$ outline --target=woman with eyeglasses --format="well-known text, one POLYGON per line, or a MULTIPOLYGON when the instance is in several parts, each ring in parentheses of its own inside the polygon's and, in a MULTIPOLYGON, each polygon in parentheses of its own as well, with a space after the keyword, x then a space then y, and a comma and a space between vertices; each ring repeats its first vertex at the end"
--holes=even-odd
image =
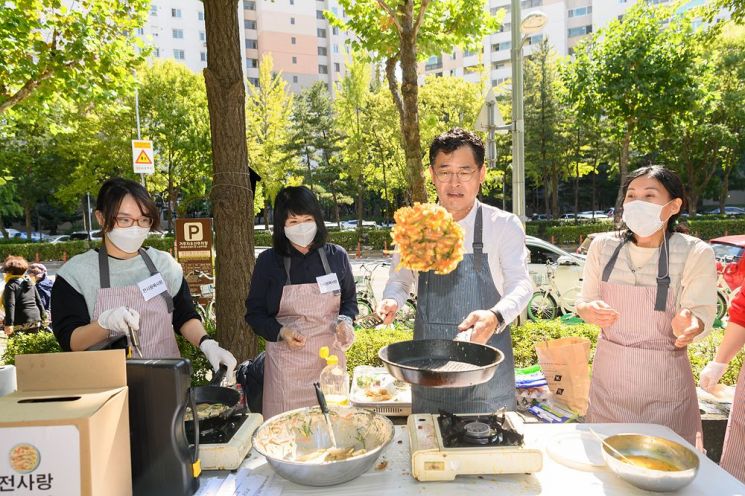
POLYGON ((174 332, 178 332, 196 347, 200 348, 216 371, 222 363, 228 368, 226 377, 230 377, 237 361, 230 352, 222 348, 207 334, 197 313, 181 267, 169 253, 152 248, 141 248, 150 231, 158 228, 159 216, 155 204, 143 186, 133 180, 113 178, 103 184, 98 194, 95 215, 102 228, 103 240, 101 247, 73 257, 59 269, 53 289, 51 305, 53 309, 52 327, 63 351, 82 351, 118 335, 128 336, 136 358, 175 358, 180 356, 174 332), (140 339, 131 340, 133 334, 140 339))

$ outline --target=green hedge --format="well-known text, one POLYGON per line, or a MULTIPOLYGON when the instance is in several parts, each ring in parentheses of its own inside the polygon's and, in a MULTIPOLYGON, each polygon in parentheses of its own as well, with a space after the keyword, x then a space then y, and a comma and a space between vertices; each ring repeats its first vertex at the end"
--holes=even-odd
MULTIPOLYGON (((615 230, 613 222, 588 222, 576 224, 563 224, 559 225, 554 221, 542 221, 540 222, 527 222, 526 227, 526 233, 558 244, 574 244, 579 243, 589 234, 597 232, 605 232, 615 230)), ((684 224, 688 227, 690 234, 706 241, 721 236, 745 233, 745 219, 724 218, 720 219, 694 219, 687 220, 684 224)))
MULTIPOLYGON (((38 254, 38 259, 42 261, 53 260, 63 260, 65 256, 69 259, 73 256, 83 253, 91 248, 97 248, 100 244, 100 240, 88 241, 83 240, 58 243, 34 243, 12 244, 0 244, 0 259, 4 259, 9 255, 22 256, 28 260, 36 260, 38 254)), ((174 237, 165 237, 163 238, 149 238, 145 240, 144 246, 151 247, 164 251, 172 251, 174 244, 174 237)))
MULTIPOLYGON (((615 225, 611 222, 594 222, 590 221, 570 224, 554 221, 540 221, 526 223, 526 233, 559 244, 576 244, 581 242, 589 233, 613 231, 615 225)), ((39 260, 62 260, 65 254, 68 258, 86 251, 91 247, 97 247, 100 241, 71 241, 57 244, 45 243, 0 243, 0 260, 9 255, 20 255, 30 260, 35 260, 38 254, 39 260)), ((715 238, 720 236, 745 233, 745 219, 735 219, 729 218, 709 219, 689 219, 687 224, 691 234, 704 240, 715 238)), ((391 249, 390 229, 370 229, 363 232, 361 246, 376 250, 391 249)), ((357 248, 359 235, 355 229, 348 231, 329 231, 329 241, 340 245, 350 252, 354 252, 357 248)), ((148 238, 145 242, 145 246, 150 246, 165 251, 173 251, 174 237, 163 238, 148 238)), ((254 234, 255 246, 272 246, 271 233, 260 231, 254 234)))
MULTIPOLYGON (((538 363, 534 344, 539 341, 571 336, 584 337, 591 341, 591 361, 594 355, 599 328, 593 325, 586 324, 568 325, 557 319, 552 321, 528 322, 520 326, 513 327, 512 332, 513 345, 516 367, 526 367, 538 363)), ((696 382, 701 371, 709 361, 714 359, 716 349, 723 337, 724 329, 715 329, 711 334, 701 341, 695 343, 688 347, 688 354, 696 382)), ((732 385, 736 384, 738 374, 742 366, 745 353, 741 350, 731 362, 721 381, 722 384, 732 385)))
MULTIPOLYGON (((597 326, 586 324, 568 325, 557 319, 552 321, 530 322, 512 328, 512 337, 515 363, 515 367, 526 367, 537 363, 535 343, 544 340, 573 336, 584 337, 590 340, 592 346, 591 361, 593 356, 599 330, 597 326)), ((347 368, 350 374, 357 365, 382 366, 377 354, 380 348, 394 342, 412 339, 412 330, 402 325, 385 329, 356 329, 354 345, 347 351, 347 368)), ((16 354, 57 352, 61 351, 53 333, 41 332, 36 334, 20 334, 9 338, 7 348, 2 358, 6 364, 14 364, 16 354)), ((723 337, 723 329, 715 329, 707 338, 688 347, 689 356, 696 381, 705 365, 714 358, 716 349, 723 337)), ((192 378, 194 386, 206 383, 212 369, 201 352, 182 338, 178 337, 179 348, 183 357, 191 360, 194 373, 192 378)), ((743 364, 745 353, 741 350, 731 362, 721 381, 724 384, 732 385, 736 383, 738 373, 743 364)), ((215 331, 213 322, 207 321, 205 326, 208 333, 213 336, 215 331)))

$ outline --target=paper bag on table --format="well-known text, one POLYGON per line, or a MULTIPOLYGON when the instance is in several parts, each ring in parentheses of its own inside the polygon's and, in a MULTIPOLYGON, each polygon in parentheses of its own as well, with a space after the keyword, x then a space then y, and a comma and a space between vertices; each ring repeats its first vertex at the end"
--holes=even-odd
POLYGON ((585 415, 588 405, 590 381, 588 364, 591 345, 589 339, 577 337, 568 337, 540 342, 535 345, 539 363, 555 400, 559 401, 573 411, 581 415, 585 415))

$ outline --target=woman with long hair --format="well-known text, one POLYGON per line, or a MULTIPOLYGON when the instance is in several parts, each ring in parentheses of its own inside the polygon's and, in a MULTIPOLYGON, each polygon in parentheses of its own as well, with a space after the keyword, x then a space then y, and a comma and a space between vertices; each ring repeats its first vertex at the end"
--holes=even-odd
POLYGON ((661 166, 647 166, 630 172, 623 186, 623 218, 626 228, 621 235, 609 234, 597 237, 591 244, 584 269, 582 290, 577 302, 577 312, 584 321, 601 327, 593 368, 589 407, 586 417, 588 422, 630 422, 655 423, 667 426, 692 444, 700 443, 701 423, 694 381, 686 348, 694 339, 702 337, 711 330, 716 310, 716 273, 713 250, 707 243, 676 231, 676 221, 685 205, 684 189, 680 178, 673 172, 661 166))

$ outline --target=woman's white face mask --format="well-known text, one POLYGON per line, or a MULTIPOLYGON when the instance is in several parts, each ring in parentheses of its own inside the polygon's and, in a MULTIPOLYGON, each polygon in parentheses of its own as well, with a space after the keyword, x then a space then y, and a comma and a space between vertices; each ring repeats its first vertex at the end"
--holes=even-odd
POLYGON ((293 243, 303 248, 309 246, 313 241, 317 232, 317 226, 315 221, 309 221, 285 227, 284 231, 287 238, 293 243))
POLYGON ((150 228, 145 228, 135 225, 125 228, 114 227, 110 232, 106 233, 106 237, 119 249, 126 253, 136 253, 142 245, 147 236, 150 231, 150 228))
POLYGON ((662 205, 641 200, 633 200, 623 205, 623 214, 622 219, 632 232, 641 237, 648 237, 655 233, 664 227, 666 221, 661 220, 662 209, 671 202, 662 205))

